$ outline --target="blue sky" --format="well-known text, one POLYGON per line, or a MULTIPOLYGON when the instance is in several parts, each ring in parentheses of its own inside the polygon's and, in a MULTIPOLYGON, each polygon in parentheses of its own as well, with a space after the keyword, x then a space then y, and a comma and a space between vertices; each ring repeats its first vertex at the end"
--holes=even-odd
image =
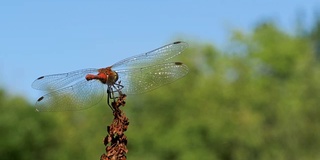
POLYGON ((124 58, 151 50, 176 40, 208 42, 217 45, 222 48, 228 38, 231 29, 241 29, 249 32, 255 25, 263 20, 270 19, 274 21, 281 27, 289 32, 293 32, 298 13, 304 14, 303 22, 309 27, 315 16, 315 12, 320 10, 320 1, 310 0, 291 1, 287 0, 279 1, 274 0, 256 1, 251 0, 241 1, 207 1, 201 0, 194 2, 190 0, 184 1, 180 0, 119 2, 99 1, 34 1, 2 1, 0 7, 0 87, 5 89, 12 95, 22 95, 34 102, 42 93, 31 88, 32 81, 42 75, 67 72, 85 68, 99 68, 108 66, 124 58))

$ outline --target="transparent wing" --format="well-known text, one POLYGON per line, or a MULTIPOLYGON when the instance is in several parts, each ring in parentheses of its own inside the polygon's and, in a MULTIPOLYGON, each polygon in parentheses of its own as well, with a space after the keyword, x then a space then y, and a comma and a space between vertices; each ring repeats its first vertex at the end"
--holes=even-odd
POLYGON ((41 97, 37 100, 36 107, 37 111, 65 111, 80 110, 88 108, 96 104, 103 98, 105 89, 104 90, 104 86, 100 81, 96 80, 91 80, 89 81, 83 80, 73 85, 52 92, 45 95, 41 97))
POLYGON ((161 86, 172 82, 184 76, 188 73, 188 67, 180 62, 169 62, 171 63, 166 63, 158 64, 151 66, 138 68, 134 68, 123 70, 117 71, 119 78, 120 84, 124 86, 123 87, 122 92, 126 94, 134 94, 143 93, 157 88, 161 86))
POLYGON ((87 74, 91 73, 93 74, 98 72, 98 70, 96 69, 81 69, 83 70, 79 70, 67 73, 57 74, 42 76, 38 78, 32 83, 32 87, 35 89, 42 90, 55 90, 63 87, 70 84, 75 83, 80 80, 84 79, 87 74))
POLYGON ((172 43, 146 53, 141 54, 131 57, 125 59, 116 63, 111 67, 114 69, 125 69, 131 67, 133 68, 138 67, 148 66, 151 64, 162 62, 168 60, 181 53, 188 45, 187 43, 181 41, 177 41, 177 42, 172 43))

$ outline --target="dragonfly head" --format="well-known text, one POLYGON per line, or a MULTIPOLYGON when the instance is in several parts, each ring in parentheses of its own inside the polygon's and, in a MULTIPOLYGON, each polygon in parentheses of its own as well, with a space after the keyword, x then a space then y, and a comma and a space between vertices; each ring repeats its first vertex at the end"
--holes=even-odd
POLYGON ((96 79, 98 79, 103 83, 109 85, 113 85, 117 82, 118 78, 118 74, 109 67, 105 68, 99 69, 99 72, 96 79))
POLYGON ((108 73, 110 74, 108 74, 106 84, 109 85, 113 85, 117 82, 119 77, 118 76, 117 72, 110 70, 112 71, 108 73))

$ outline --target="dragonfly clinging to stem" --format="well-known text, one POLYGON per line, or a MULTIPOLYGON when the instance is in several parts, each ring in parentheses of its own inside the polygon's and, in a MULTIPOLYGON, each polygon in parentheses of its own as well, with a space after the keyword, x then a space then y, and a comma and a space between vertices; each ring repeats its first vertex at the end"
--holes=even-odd
POLYGON ((67 73, 49 75, 39 77, 32 83, 32 87, 39 90, 49 91, 50 92, 42 96, 37 100, 36 105, 37 111, 56 111, 79 110, 88 108, 98 103, 103 97, 106 91, 107 93, 107 102, 110 107, 109 99, 115 99, 114 94, 115 93, 135 94, 147 92, 174 81, 184 76, 188 73, 188 67, 184 64, 180 62, 167 62, 172 58, 178 55, 187 48, 188 44, 180 40, 145 53, 140 54, 122 60, 106 68, 95 69, 91 68, 87 69, 83 69, 67 73))

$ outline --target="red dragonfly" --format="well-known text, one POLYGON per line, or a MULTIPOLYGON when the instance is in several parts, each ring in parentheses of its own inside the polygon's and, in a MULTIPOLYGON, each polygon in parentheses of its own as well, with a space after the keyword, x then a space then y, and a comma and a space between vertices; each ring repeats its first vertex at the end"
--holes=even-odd
POLYGON ((187 48, 188 44, 184 42, 178 41, 145 53, 127 58, 116 63, 109 67, 97 69, 84 69, 66 73, 43 76, 36 79, 32 84, 33 89, 48 91, 50 92, 42 96, 37 100, 36 105, 37 111, 61 111, 80 110, 88 108, 100 102, 106 91, 107 95, 107 102, 110 107, 109 99, 114 99, 114 93, 135 94, 143 93, 157 88, 161 86, 172 82, 184 76, 188 73, 188 67, 184 64, 180 62, 166 62, 170 59, 178 55, 187 48))

